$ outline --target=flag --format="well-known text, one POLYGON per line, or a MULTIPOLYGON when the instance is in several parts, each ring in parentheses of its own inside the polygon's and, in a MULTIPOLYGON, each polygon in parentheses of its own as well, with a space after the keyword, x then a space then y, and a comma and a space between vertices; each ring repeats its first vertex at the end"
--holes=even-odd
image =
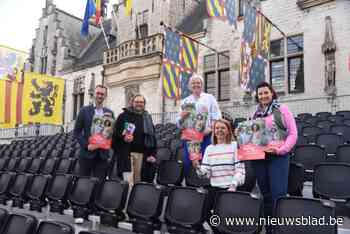
POLYGON ((87 2, 84 17, 81 30, 81 35, 83 36, 87 36, 89 33, 89 20, 92 16, 96 14, 96 8, 94 0, 87 0, 87 2))
POLYGON ((245 8, 244 21, 244 25, 243 38, 245 42, 252 43, 254 40, 254 38, 256 30, 256 10, 248 3, 246 3, 245 8))
POLYGON ((256 38, 255 42, 256 54, 259 55, 265 59, 268 59, 270 48, 270 36, 272 27, 271 23, 267 20, 265 16, 259 13, 258 14, 256 20, 256 38))
POLYGON ((241 41, 240 58, 240 69, 239 76, 240 84, 241 88, 247 91, 249 90, 250 74, 251 67, 252 61, 252 50, 249 44, 243 40, 241 41))
POLYGON ((7 80, 14 81, 17 79, 17 73, 18 73, 24 68, 25 60, 27 59, 28 55, 26 52, 11 48, 6 46, 0 45, 0 80, 3 79, 7 80))
POLYGON ((162 72, 163 76, 162 78, 163 82, 162 83, 163 87, 164 95, 169 98, 174 98, 178 99, 179 97, 179 80, 180 70, 178 66, 172 63, 168 62, 163 62, 162 67, 162 72))
POLYGON ((41 74, 33 73, 25 73, 24 81, 23 96, 23 104, 22 113, 23 123, 27 124, 31 122, 38 122, 44 124, 62 124, 62 118, 63 114, 62 110, 64 89, 64 79, 49 76, 41 74))
POLYGON ((235 26, 236 29, 237 27, 236 18, 236 14, 235 12, 236 10, 235 5, 235 1, 237 0, 225 0, 225 15, 228 21, 231 26, 235 26))
POLYGON ((179 34, 170 30, 171 29, 166 29, 165 32, 165 42, 164 59, 172 62, 176 64, 179 64, 180 62, 180 46, 181 38, 179 34))
POLYGON ((100 22, 100 20, 102 13, 102 0, 95 0, 95 9, 96 7, 95 14, 95 22, 97 26, 100 22))
POLYGON ((224 4, 224 0, 207 0, 207 10, 209 17, 215 17, 220 18, 224 17, 224 8, 225 8, 224 4))
POLYGON ((0 95, 0 128, 14 128, 16 124, 22 122, 22 115, 23 87, 23 83, 18 82, 16 81, 21 79, 18 76, 14 81, 4 80, 0 80, 0 93, 5 95, 0 95))
POLYGON ((197 71, 198 61, 198 47, 197 43, 190 39, 186 37, 182 36, 181 39, 181 64, 180 64, 183 69, 193 71, 197 71))
POLYGON ((132 7, 132 0, 125 0, 125 13, 128 17, 129 16, 131 15, 132 7))
POLYGON ((187 97, 190 93, 188 86, 188 81, 192 74, 197 71, 198 65, 198 43, 185 36, 181 36, 177 33, 170 30, 171 29, 165 28, 165 42, 163 58, 162 73, 162 83, 164 96, 168 98, 182 98, 187 97))
POLYGON ((267 62, 267 61, 259 56, 258 56, 254 58, 251 66, 250 73, 249 85, 248 85, 250 90, 255 90, 256 86, 265 81, 265 69, 267 62))
POLYGON ((189 88, 189 80, 193 73, 184 71, 182 73, 181 71, 180 82, 180 96, 182 100, 192 94, 189 88))

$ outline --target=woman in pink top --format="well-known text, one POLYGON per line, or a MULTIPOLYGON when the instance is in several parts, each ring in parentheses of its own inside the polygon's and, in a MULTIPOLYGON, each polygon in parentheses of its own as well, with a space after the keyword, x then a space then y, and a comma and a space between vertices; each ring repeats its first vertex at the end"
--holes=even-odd
MULTIPOLYGON (((255 172, 259 188, 264 200, 264 212, 265 217, 272 216, 272 210, 277 199, 282 196, 286 196, 288 187, 289 163, 289 154, 297 140, 297 129, 294 117, 286 105, 280 104, 277 101, 277 95, 271 85, 265 82, 263 82, 256 87, 256 101, 258 102, 257 109, 253 116, 254 119, 259 118, 265 118, 266 127, 270 133, 270 141, 277 141, 281 143, 266 149, 266 158, 263 160, 258 160, 252 161, 252 165, 255 172)), ((272 234, 271 227, 266 227, 266 234, 272 234)))

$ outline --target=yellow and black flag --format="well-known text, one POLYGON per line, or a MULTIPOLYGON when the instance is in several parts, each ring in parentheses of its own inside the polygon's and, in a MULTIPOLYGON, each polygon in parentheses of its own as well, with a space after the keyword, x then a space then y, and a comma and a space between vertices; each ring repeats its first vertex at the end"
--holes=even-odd
POLYGON ((181 39, 182 43, 181 48, 181 67, 185 70, 192 70, 190 71, 195 72, 197 71, 198 63, 198 43, 197 43, 190 39, 186 37, 182 36, 181 39))
POLYGON ((62 110, 64 90, 64 79, 59 78, 35 73, 25 73, 24 79, 23 98, 22 116, 24 124, 32 123, 55 124, 62 124, 62 116, 63 112, 62 110))
POLYGON ((270 22, 268 21, 266 17, 259 12, 257 15, 256 20, 256 27, 255 42, 256 54, 261 56, 263 58, 268 60, 270 48, 270 37, 272 26, 270 22))

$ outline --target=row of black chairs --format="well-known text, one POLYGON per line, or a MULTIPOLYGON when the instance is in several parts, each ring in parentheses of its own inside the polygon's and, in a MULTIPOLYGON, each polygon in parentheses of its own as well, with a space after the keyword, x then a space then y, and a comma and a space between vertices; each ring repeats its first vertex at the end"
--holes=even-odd
MULTIPOLYGON (((39 223, 38 219, 34 216, 29 214, 17 213, 10 213, 4 209, 0 209, 0 230, 2 234, 75 234, 74 228, 69 224, 63 222, 57 221, 42 221, 39 223)), ((79 234, 108 234, 104 233, 92 231, 80 231, 79 234)))
MULTIPOLYGON (((72 206, 75 217, 86 217, 91 213, 101 216, 101 224, 117 226, 120 221, 125 219, 123 212, 129 187, 124 181, 106 180, 99 185, 95 179, 80 177, 75 179, 67 197, 72 206), (88 205, 88 201, 94 201, 94 207, 88 205)), ((179 187, 175 186, 168 193, 164 219, 169 233, 206 233, 203 224, 208 217, 208 195, 207 190, 190 187, 179 187)), ((160 230, 162 224, 160 217, 166 193, 163 186, 146 183, 138 183, 133 186, 129 199, 126 211, 133 226, 133 231, 137 233, 151 233, 155 230, 160 230)), ((222 218, 227 217, 243 218, 247 217, 254 218, 257 222, 262 214, 262 200, 246 192, 235 192, 221 191, 215 199, 213 214, 222 218)), ((335 210, 330 201, 325 202, 320 200, 291 197, 279 199, 275 211, 276 217, 297 217, 309 215, 313 217, 335 217, 335 210)), ((275 226, 275 233, 294 233, 296 227, 300 232, 308 230, 312 233, 336 233, 337 226, 313 226, 275 226)), ((222 224, 214 228, 221 233, 259 233, 262 225, 252 225, 248 223, 231 225, 226 225, 222 224)), ((47 195, 50 205, 50 209, 55 212, 58 205, 57 201, 61 201, 57 195, 52 200, 52 191, 63 195, 63 187, 68 186, 64 179, 68 175, 63 175, 60 181, 52 182, 47 191, 47 195)), ((43 191, 38 187, 44 183, 37 183, 34 176, 32 184, 36 184, 34 191, 43 191)), ((4 234, 11 233, 36 233, 32 231, 3 232, 4 234)), ((17 230, 15 225, 9 227, 5 224, 5 228, 17 230)), ((32 194, 29 200, 31 207, 34 200, 32 194)), ((51 229, 50 234, 57 234, 56 229, 51 229)), ((19 198, 15 196, 14 203, 19 198)), ((22 228, 27 226, 17 227, 22 228)))

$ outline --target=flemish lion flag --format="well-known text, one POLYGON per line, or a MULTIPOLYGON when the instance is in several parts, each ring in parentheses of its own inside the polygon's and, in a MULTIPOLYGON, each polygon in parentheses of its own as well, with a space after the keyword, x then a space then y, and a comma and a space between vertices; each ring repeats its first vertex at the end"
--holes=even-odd
POLYGON ((35 73, 26 73, 24 78, 23 107, 22 111, 23 121, 24 124, 28 124, 30 122, 34 123, 37 122, 45 124, 62 124, 62 109, 64 89, 64 80, 60 78, 53 77, 35 73))

